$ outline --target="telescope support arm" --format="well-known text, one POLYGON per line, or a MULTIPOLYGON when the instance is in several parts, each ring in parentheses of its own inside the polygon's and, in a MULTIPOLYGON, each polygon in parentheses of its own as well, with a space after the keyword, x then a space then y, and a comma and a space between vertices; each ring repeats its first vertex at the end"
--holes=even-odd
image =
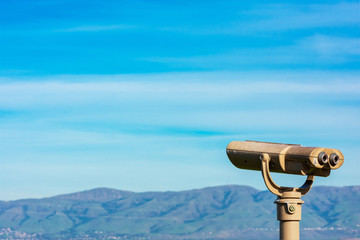
POLYGON ((269 163, 271 159, 270 158, 269 154, 264 153, 260 155, 262 175, 266 186, 272 193, 278 196, 276 202, 273 202, 277 204, 277 218, 280 222, 279 229, 280 236, 280 240, 300 240, 299 227, 299 222, 301 219, 301 207, 304 202, 300 198, 306 194, 310 190, 315 177, 312 175, 308 175, 306 180, 304 184, 300 187, 296 188, 290 187, 283 187, 276 184, 271 177, 269 163))
POLYGON ((308 175, 306 180, 304 184, 300 187, 283 187, 276 184, 271 177, 269 164, 271 159, 270 158, 269 154, 265 153, 264 153, 260 155, 260 159, 262 162, 261 168, 262 174, 265 184, 269 190, 270 191, 274 194, 281 197, 282 196, 284 192, 294 192, 294 195, 298 195, 295 193, 300 193, 300 197, 305 195, 306 193, 310 191, 311 188, 315 177, 314 175, 308 175))

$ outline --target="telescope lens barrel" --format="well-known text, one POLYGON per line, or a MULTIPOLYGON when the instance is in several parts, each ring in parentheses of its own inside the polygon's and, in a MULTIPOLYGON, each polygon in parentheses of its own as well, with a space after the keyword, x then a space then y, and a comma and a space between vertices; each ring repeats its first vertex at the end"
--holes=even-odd
POLYGON ((321 165, 323 165, 327 163, 328 161, 328 155, 326 153, 322 152, 318 155, 318 163, 321 165))
POLYGON ((336 166, 339 162, 339 156, 335 153, 334 153, 330 155, 330 163, 332 166, 336 166))

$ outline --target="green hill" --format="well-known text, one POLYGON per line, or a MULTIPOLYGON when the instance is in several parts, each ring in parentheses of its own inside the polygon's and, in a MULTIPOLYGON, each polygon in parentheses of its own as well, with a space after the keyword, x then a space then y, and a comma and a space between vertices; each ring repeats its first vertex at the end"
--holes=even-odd
MULTIPOLYGON (((0 202, 0 228, 13 232, 6 235, 0 235, 8 237, 16 231, 20 231, 29 234, 36 234, 35 239, 70 239, 104 239, 116 236, 129 239, 143 238, 164 239, 278 239, 278 223, 276 219, 276 207, 273 202, 277 197, 266 191, 259 191, 251 187, 230 185, 178 192, 151 192, 137 193, 104 188, 100 188, 87 191, 41 199, 28 199, 5 202, 0 202)), ((351 239, 360 238, 360 186, 352 187, 315 187, 304 197, 303 216, 301 223, 301 235, 303 239, 351 239)))

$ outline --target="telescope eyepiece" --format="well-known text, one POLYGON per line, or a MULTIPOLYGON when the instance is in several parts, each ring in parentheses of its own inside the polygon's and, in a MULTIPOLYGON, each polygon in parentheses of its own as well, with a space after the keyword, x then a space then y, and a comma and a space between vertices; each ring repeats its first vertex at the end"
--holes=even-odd
POLYGON ((318 155, 318 163, 321 165, 323 165, 327 163, 328 161, 328 155, 326 153, 322 152, 318 155))
POLYGON ((340 159, 338 155, 335 153, 334 153, 330 155, 330 163, 332 166, 336 166, 339 162, 339 158, 340 159))

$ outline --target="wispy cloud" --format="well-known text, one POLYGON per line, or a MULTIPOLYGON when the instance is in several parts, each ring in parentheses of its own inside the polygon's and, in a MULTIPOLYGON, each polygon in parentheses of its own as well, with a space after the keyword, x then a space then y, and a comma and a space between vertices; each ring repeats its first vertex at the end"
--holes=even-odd
POLYGON ((360 7, 358 3, 350 2, 341 2, 343 3, 327 4, 298 4, 294 5, 290 4, 281 4, 259 5, 252 10, 244 13, 248 15, 257 16, 260 20, 256 20, 245 27, 248 31, 256 30, 268 31, 281 30, 287 30, 316 28, 342 26, 357 26, 360 24, 359 15, 360 7))
POLYGON ((83 25, 85 26, 80 26, 68 28, 63 29, 55 30, 55 32, 97 32, 110 31, 129 30, 137 28, 136 26, 130 25, 83 25))
MULTIPOLYGON (((214 72, 210 82, 207 78, 207 74, 181 74, 181 77, 169 74, 138 77, 138 81, 109 81, 112 76, 97 76, 98 81, 95 81, 94 76, 89 76, 91 82, 80 82, 76 79, 83 79, 87 77, 76 75, 63 77, 57 79, 66 79, 65 82, 59 81, 54 81, 55 77, 51 80, 46 82, 16 81, 11 82, 7 81, 0 84, 0 107, 5 108, 24 108, 28 109, 33 107, 38 108, 42 106, 57 106, 66 105, 70 103, 77 104, 88 104, 91 102, 99 102, 130 101, 135 102, 147 99, 156 102, 164 100, 184 103, 192 102, 211 103, 256 95, 267 94, 314 94, 318 92, 331 92, 334 94, 360 94, 360 79, 357 75, 352 75, 345 77, 340 74, 325 74, 326 80, 317 80, 311 81, 309 78, 311 74, 299 74, 302 78, 297 75, 297 80, 286 81, 286 78, 292 78, 284 74, 268 73, 270 74, 259 75, 256 81, 248 81, 248 79, 254 79, 254 75, 243 74, 234 72, 230 79, 226 79, 226 83, 222 81, 222 74, 214 72), (194 79, 191 82, 182 80, 184 78, 194 79), (163 77, 171 79, 171 81, 163 81, 163 77)), ((113 77, 115 79, 121 79, 121 75, 113 77)), ((230 73, 224 73, 225 78, 230 73)))
MULTIPOLYGON (((274 129, 291 129, 296 125, 311 129, 321 126, 331 126, 337 122, 342 129, 345 120, 348 124, 345 128, 357 128, 359 108, 350 102, 360 101, 360 79, 357 73, 349 74, 319 73, 289 74, 269 73, 262 74, 222 73, 213 73, 212 80, 207 79, 207 74, 183 74, 179 76, 170 73, 164 76, 172 81, 164 81, 162 75, 144 76, 137 76, 138 81, 104 81, 105 77, 98 76, 98 81, 76 82, 77 78, 87 78, 83 76, 67 76, 65 81, 31 82, 25 81, 0 84, 0 109, 4 109, 3 125, 8 127, 13 124, 28 125, 17 121, 17 111, 23 119, 28 118, 29 124, 40 128, 51 128, 58 125, 66 128, 105 132, 111 131, 137 135, 157 135, 161 136, 172 135, 202 136, 224 134, 241 131, 240 129, 254 129, 257 125, 274 129), (323 121, 318 113, 319 107, 324 111, 337 111, 336 115, 323 121), (267 115, 266 123, 260 116, 267 115), (307 118, 302 118, 303 112, 307 113, 307 118), (294 108, 299 110, 289 115, 294 108), (345 119, 341 118, 345 115, 349 116, 345 119), (185 82, 184 79, 193 79, 185 82)), ((118 75, 115 79, 122 78, 118 75)))
POLYGON ((295 67, 303 66, 313 68, 314 66, 323 67, 334 65, 340 65, 346 63, 353 63, 359 66, 360 52, 360 38, 345 38, 322 35, 315 35, 313 36, 304 38, 296 41, 291 45, 258 48, 234 49, 225 53, 213 55, 209 55, 185 57, 156 57, 144 58, 145 61, 157 62, 179 67, 189 66, 194 67, 201 67, 207 69, 241 69, 249 66, 258 67, 270 66, 284 68, 291 66, 295 67))
POLYGON ((322 35, 315 35, 313 36, 299 41, 299 47, 305 49, 309 49, 324 56, 339 57, 353 56, 360 60, 360 38, 351 38, 337 37, 322 35))
MULTIPOLYGON (((147 2, 120 1, 110 5, 94 1, 86 7, 79 3, 70 10, 64 2, 42 5, 42 11, 35 14, 30 11, 22 12, 25 16, 14 19, 10 13, 17 8, 15 3, 10 2, 4 7, 10 7, 0 18, 3 22, 0 49, 3 60, 0 66, 0 73, 4 75, 39 74, 102 74, 160 72, 190 70, 194 71, 214 70, 292 69, 296 68, 321 69, 355 69, 358 65, 358 31, 360 24, 359 3, 348 1, 319 4, 291 2, 284 4, 258 2, 215 1, 204 5, 200 0, 180 6, 177 2, 166 3, 153 1, 147 2), (91 38, 84 39, 84 34, 92 34, 91 38), (54 14, 45 14, 54 10, 54 14)), ((28 3, 29 7, 37 8, 28 3)))
POLYGON ((209 26, 205 25, 200 26, 183 24, 176 26, 166 26, 159 29, 165 31, 179 32, 198 35, 252 35, 260 32, 267 33, 276 31, 301 30, 332 27, 351 26, 360 26, 360 7, 359 3, 351 2, 343 2, 331 4, 279 4, 254 4, 253 8, 249 9, 243 9, 240 5, 233 8, 239 10, 234 14, 228 13, 232 21, 224 22, 219 21, 218 24, 209 26))

